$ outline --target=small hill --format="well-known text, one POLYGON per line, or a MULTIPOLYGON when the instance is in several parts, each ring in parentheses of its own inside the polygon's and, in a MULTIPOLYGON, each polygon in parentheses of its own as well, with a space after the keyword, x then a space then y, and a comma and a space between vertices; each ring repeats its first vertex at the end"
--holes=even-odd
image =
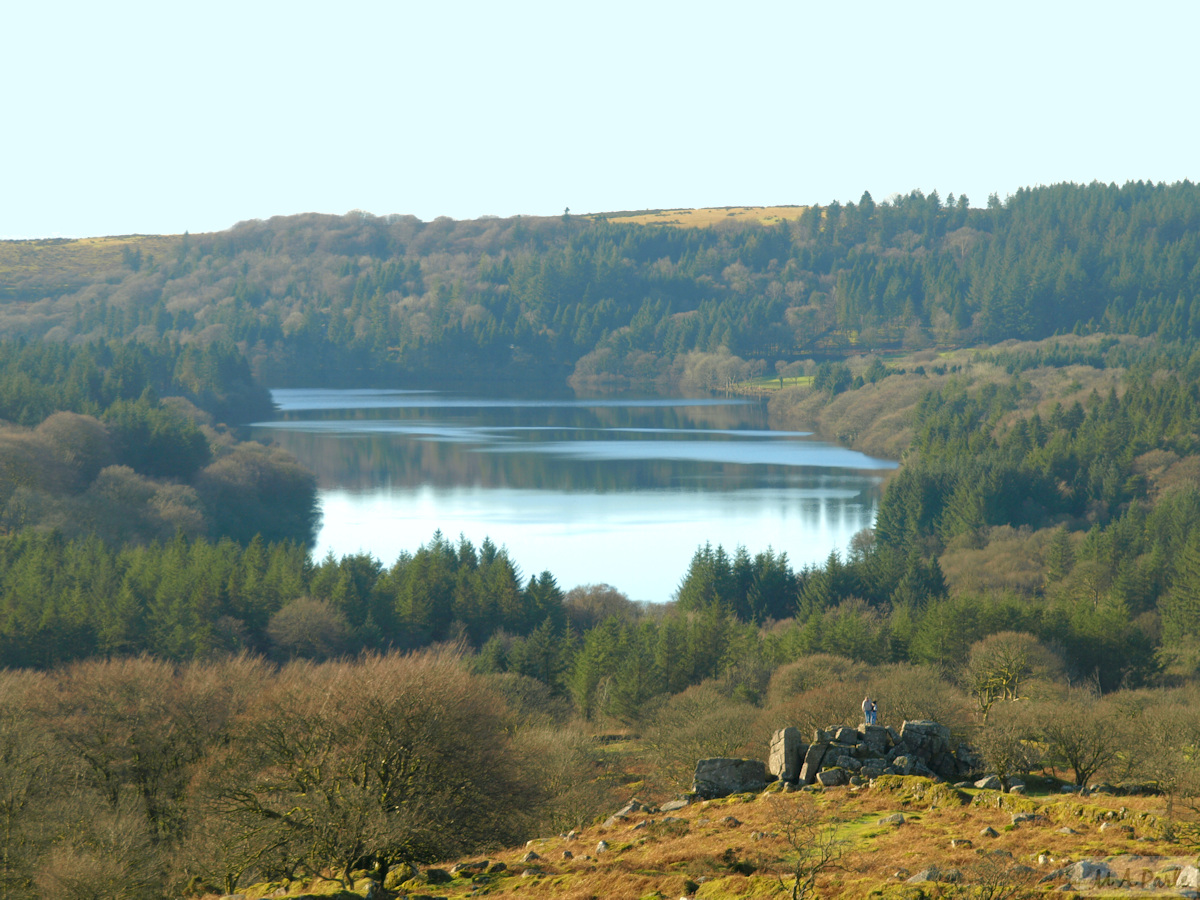
MULTIPOLYGON (((918 777, 884 776, 869 786, 782 791, 778 782, 760 794, 742 794, 667 811, 634 805, 599 825, 425 870, 408 881, 388 880, 396 896, 566 898, 762 898, 791 896, 796 870, 804 874, 825 847, 832 850, 831 862, 816 873, 814 896, 850 898, 1017 897, 1071 885, 1069 896, 1179 896, 1176 883, 1196 862, 1195 834, 1182 824, 1166 828, 1163 797, 1063 794, 1056 779, 1029 779, 1027 795, 973 789, 959 790, 918 777)), ((280 884, 245 889, 243 897, 282 896, 280 884)), ((305 886, 307 891, 337 891, 335 884, 305 886)), ((357 883, 357 895, 366 894, 366 881, 357 883)))

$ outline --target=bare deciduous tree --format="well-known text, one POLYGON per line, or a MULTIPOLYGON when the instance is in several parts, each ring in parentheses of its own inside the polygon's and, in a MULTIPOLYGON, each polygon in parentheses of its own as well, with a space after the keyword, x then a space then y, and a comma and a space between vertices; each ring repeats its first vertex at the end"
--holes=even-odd
POLYGON ((838 817, 823 814, 810 795, 796 794, 786 797, 771 797, 772 812, 778 823, 787 848, 777 868, 777 877, 780 887, 789 893, 793 900, 804 900, 817 896, 818 880, 823 873, 839 867, 847 843, 838 837, 838 817))
POLYGON ((228 885, 250 871, 303 871, 314 875, 333 870, 346 883, 355 868, 373 866, 381 877, 398 862, 424 862, 468 851, 484 843, 516 839, 538 798, 536 781, 526 772, 505 731, 504 704, 450 652, 428 652, 408 657, 370 657, 354 664, 290 664, 240 721, 223 765, 213 764, 195 786, 201 809, 224 819, 226 832, 208 844, 212 855, 205 865, 208 875, 228 885))
POLYGON ((1083 788, 1097 772, 1116 759, 1125 748, 1112 711, 1104 703, 1088 693, 1075 691, 1062 703, 1040 705, 1035 713, 1037 729, 1045 746, 1047 761, 1072 770, 1075 784, 1083 788))

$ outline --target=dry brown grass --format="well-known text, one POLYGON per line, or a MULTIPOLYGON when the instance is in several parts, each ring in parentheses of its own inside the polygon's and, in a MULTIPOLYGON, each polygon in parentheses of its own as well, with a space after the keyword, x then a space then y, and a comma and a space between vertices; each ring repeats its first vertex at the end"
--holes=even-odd
POLYGON ((59 239, 0 241, 0 280, 14 276, 21 278, 36 274, 42 277, 68 279, 98 270, 123 266, 123 251, 127 246, 157 257, 174 250, 181 237, 166 235, 128 235, 77 239, 59 239))
POLYGON ((634 224, 697 228, 732 222, 758 222, 764 224, 776 224, 781 221, 800 219, 809 208, 802 206, 777 206, 767 207, 745 206, 710 208, 658 210, 641 213, 609 213, 604 216, 611 222, 623 224, 634 224))

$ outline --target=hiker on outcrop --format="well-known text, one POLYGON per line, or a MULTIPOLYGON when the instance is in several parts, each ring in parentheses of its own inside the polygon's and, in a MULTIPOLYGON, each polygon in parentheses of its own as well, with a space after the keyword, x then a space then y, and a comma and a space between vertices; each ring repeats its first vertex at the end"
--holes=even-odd
POLYGON ((873 700, 871 702, 871 707, 868 724, 873 725, 877 725, 878 710, 877 705, 877 701, 873 700))
POLYGON ((869 696, 864 698, 862 705, 864 719, 864 723, 868 725, 874 724, 873 715, 874 704, 869 696))

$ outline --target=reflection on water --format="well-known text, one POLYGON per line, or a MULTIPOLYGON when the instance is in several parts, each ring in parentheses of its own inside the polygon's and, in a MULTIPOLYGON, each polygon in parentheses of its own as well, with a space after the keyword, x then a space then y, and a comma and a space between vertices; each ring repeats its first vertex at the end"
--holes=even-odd
POLYGON ((843 551, 854 533, 873 524, 881 476, 895 465, 813 439, 807 433, 771 431, 760 403, 742 400, 688 399, 505 399, 453 396, 432 392, 304 390, 273 391, 280 413, 276 420, 256 426, 257 436, 274 439, 318 473, 324 517, 317 554, 369 551, 386 563, 428 541, 436 529, 480 543, 485 536, 504 546, 529 575, 548 568, 564 587, 606 581, 637 599, 669 600, 697 547, 706 543, 786 551, 794 567, 821 561, 833 550, 843 551))

